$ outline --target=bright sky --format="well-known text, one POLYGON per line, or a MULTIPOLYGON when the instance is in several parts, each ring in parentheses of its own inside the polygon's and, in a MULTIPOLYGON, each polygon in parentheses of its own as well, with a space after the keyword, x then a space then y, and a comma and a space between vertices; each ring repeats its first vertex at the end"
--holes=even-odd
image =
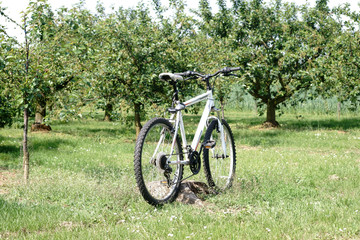
MULTIPOLYGON (((7 8, 6 14, 7 12, 12 18, 18 22, 20 22, 20 12, 25 10, 28 4, 29 0, 0 0, 0 6, 7 8)), ((140 0, 99 0, 103 2, 106 9, 111 9, 112 6, 116 8, 123 6, 124 8, 135 7, 140 0)), ((63 6, 67 7, 71 7, 74 3, 79 2, 76 0, 48 0, 53 9, 55 9, 63 6)), ((359 4, 360 0, 345 0, 341 1, 337 0, 329 0, 329 5, 332 7, 346 2, 350 3, 352 10, 360 11, 359 4)), ((15 28, 14 24, 9 23, 5 22, 4 18, 0 16, 0 24, 8 27, 7 31, 9 35, 13 36, 17 36, 21 35, 20 30, 15 28)), ((95 7, 98 0, 85 0, 86 6, 89 9, 95 11, 95 7)), ((189 9, 193 8, 197 8, 199 0, 185 0, 189 9)), ((303 0, 282 0, 289 2, 294 2, 299 5, 306 2, 303 0)), ((211 5, 213 10, 217 10, 216 5, 217 0, 210 0, 211 5)), ((307 0, 308 3, 313 6, 317 0, 307 0)), ((146 3, 151 3, 153 0, 142 0, 146 3)), ((169 2, 166 0, 162 0, 163 5, 169 2)), ((265 0, 267 2, 271 0, 265 0)))

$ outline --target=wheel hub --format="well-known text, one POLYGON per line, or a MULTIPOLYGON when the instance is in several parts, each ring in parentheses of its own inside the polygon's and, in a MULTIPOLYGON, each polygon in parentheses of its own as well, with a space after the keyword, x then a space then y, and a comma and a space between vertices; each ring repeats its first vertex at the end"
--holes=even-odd
POLYGON ((155 164, 158 170, 163 173, 166 169, 167 161, 167 157, 165 153, 161 152, 157 154, 156 160, 155 164))

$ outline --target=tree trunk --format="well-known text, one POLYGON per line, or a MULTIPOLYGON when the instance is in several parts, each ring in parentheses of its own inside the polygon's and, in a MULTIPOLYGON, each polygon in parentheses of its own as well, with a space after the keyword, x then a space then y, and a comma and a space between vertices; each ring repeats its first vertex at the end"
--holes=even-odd
POLYGON ((45 97, 41 97, 37 99, 36 104, 35 120, 35 124, 36 123, 42 124, 43 122, 44 117, 46 116, 46 99, 45 97))
POLYGON ((42 96, 36 99, 35 122, 32 124, 31 129, 31 131, 51 131, 51 127, 48 125, 43 124, 43 121, 46 115, 46 108, 47 104, 46 99, 44 96, 42 96))
POLYGON ((141 115, 140 117, 141 109, 141 104, 137 103, 134 103, 135 119, 136 136, 136 138, 139 134, 142 127, 141 122, 141 115))
POLYGON ((113 105, 111 103, 107 103, 105 107, 105 112, 104 121, 112 121, 112 117, 111 117, 113 109, 113 105))
POLYGON ((23 163, 24 179, 25 183, 28 183, 29 177, 29 160, 28 141, 28 125, 29 113, 28 108, 25 103, 26 108, 25 106, 24 111, 24 122, 23 141, 23 163))
MULTIPOLYGON (((23 147, 23 163, 24 177, 25 183, 26 185, 29 181, 30 169, 30 156, 28 147, 27 142, 28 141, 27 137, 29 125, 29 104, 28 95, 25 90, 23 94, 24 102, 24 126, 23 147)), ((24 15, 24 20, 25 26, 24 24, 25 42, 26 58, 25 67, 25 71, 26 75, 25 80, 25 84, 27 79, 29 71, 29 65, 30 45, 28 41, 26 27, 27 23, 26 19, 26 15, 24 15)))
MULTIPOLYGON (((24 121, 23 142, 23 161, 24 179, 26 184, 28 183, 29 177, 29 161, 28 140, 28 132, 29 106, 28 107, 29 103, 27 92, 26 94, 26 90, 23 95, 24 105, 24 121)), ((25 82, 28 75, 29 67, 29 56, 30 52, 28 40, 27 36, 26 23, 27 23, 26 19, 26 15, 24 15, 24 19, 25 27, 24 29, 25 39, 26 59, 25 68, 26 75, 25 82)))
POLYGON ((267 104, 267 111, 266 120, 264 124, 267 127, 279 127, 279 123, 276 120, 276 106, 273 102, 269 101, 267 104))

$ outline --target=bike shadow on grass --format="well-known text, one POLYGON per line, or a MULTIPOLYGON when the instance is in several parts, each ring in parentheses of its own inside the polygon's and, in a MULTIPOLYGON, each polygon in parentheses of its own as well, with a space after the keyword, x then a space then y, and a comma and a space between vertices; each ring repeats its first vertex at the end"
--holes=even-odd
POLYGON ((241 119, 231 118, 228 122, 232 129, 235 140, 235 142, 242 142, 246 145, 253 146, 271 147, 283 144, 284 139, 288 138, 291 132, 316 131, 336 131, 344 133, 350 131, 356 131, 360 130, 360 118, 356 117, 349 117, 341 119, 331 118, 321 119, 317 120, 311 119, 279 119, 280 127, 276 128, 267 128, 262 125, 262 119, 254 117, 252 118, 241 119))
POLYGON ((341 130, 345 131, 352 130, 359 130, 360 128, 360 117, 352 117, 348 118, 344 118, 340 119, 333 118, 329 119, 313 120, 301 119, 287 120, 283 123, 281 128, 285 130, 293 130, 297 131, 310 130, 318 131, 319 130, 341 130))
POLYGON ((227 121, 231 126, 235 125, 235 127, 240 128, 246 129, 261 130, 282 130, 303 131, 308 130, 306 131, 331 130, 341 130, 345 131, 350 130, 356 130, 360 129, 360 117, 348 117, 339 119, 333 118, 322 119, 316 120, 312 119, 308 119, 300 117, 295 117, 292 119, 283 119, 279 118, 280 127, 276 128, 271 128, 263 127, 262 125, 264 122, 263 118, 258 117, 254 117, 250 118, 248 117, 246 118, 235 118, 227 119, 227 121))

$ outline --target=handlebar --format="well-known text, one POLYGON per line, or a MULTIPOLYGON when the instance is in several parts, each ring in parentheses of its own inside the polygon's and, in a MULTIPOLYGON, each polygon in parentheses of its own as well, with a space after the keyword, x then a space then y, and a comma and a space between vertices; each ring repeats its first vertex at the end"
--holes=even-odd
POLYGON ((204 81, 206 81, 208 88, 209 86, 209 79, 216 76, 220 74, 222 74, 225 76, 238 76, 234 74, 231 74, 231 72, 241 70, 241 68, 239 67, 226 67, 218 71, 213 74, 203 74, 196 72, 192 71, 188 71, 180 73, 161 73, 159 76, 160 79, 166 81, 172 81, 175 83, 178 81, 183 81, 185 76, 185 80, 191 79, 195 77, 200 77, 204 81))
POLYGON ((197 77, 201 77, 204 81, 209 79, 220 74, 222 74, 225 76, 230 76, 230 74, 231 72, 241 70, 241 68, 239 67, 226 67, 218 71, 213 74, 209 74, 205 75, 197 72, 192 71, 188 71, 181 73, 174 73, 174 75, 178 75, 182 77, 188 77, 186 78, 197 77))

